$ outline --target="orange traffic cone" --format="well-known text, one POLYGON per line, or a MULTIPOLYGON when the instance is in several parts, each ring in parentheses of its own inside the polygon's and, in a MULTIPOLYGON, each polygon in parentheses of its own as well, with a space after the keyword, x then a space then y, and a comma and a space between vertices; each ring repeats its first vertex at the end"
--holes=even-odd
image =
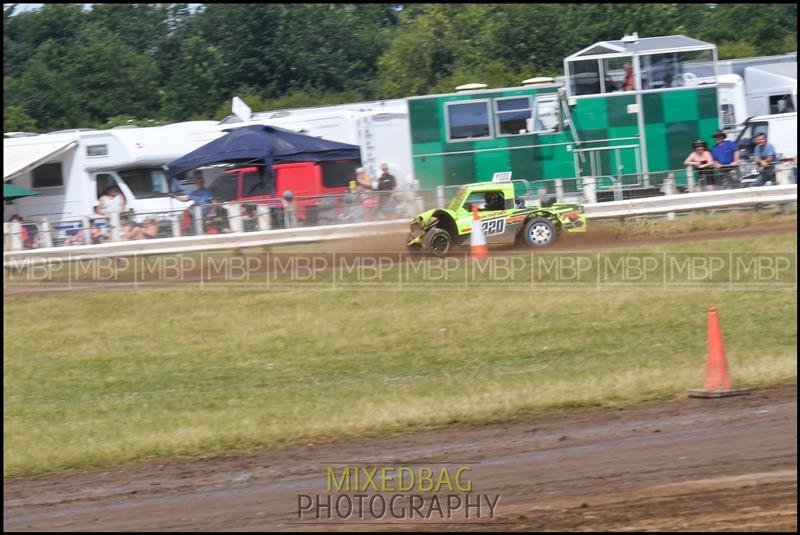
POLYGON ((484 260, 488 258, 489 254, 487 242, 480 221, 478 213, 477 204, 473 203, 472 206, 473 217, 472 228, 470 239, 470 252, 472 260, 484 260))
POLYGON ((722 397, 747 394, 749 389, 732 389, 727 367, 725 352, 718 315, 716 307, 711 307, 709 311, 707 347, 708 345, 706 378, 703 389, 690 390, 688 394, 692 397, 722 397))

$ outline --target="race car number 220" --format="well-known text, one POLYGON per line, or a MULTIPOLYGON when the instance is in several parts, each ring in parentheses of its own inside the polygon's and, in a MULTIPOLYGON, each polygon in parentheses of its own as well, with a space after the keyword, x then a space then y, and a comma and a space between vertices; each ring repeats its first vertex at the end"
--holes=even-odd
POLYGON ((505 218, 497 218, 495 219, 490 219, 481 221, 481 226, 483 231, 485 235, 489 236, 490 235, 502 234, 505 229, 505 218))

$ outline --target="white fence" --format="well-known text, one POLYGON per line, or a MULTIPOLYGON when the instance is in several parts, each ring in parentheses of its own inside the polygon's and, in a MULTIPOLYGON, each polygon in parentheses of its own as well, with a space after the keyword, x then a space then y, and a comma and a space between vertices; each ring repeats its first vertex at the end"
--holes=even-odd
POLYGON ((797 202, 797 184, 787 185, 758 187, 730 190, 712 191, 675 195, 590 204, 585 205, 587 217, 591 219, 614 218, 621 218, 645 215, 656 215, 676 212, 768 204, 783 204, 797 202))
MULTIPOLYGON (((385 221, 378 221, 300 228, 294 228, 195 236, 116 242, 68 247, 45 247, 37 249, 4 251, 4 266, 13 267, 25 263, 31 264, 142 254, 161 254, 230 249, 258 246, 295 244, 380 235, 408 230, 408 218, 385 221)), ((760 205, 789 205, 797 203, 797 186, 792 184, 663 196, 584 205, 588 219, 626 218, 638 216, 668 214, 679 212, 760 205)), ((13 240, 19 241, 19 223, 5 223, 5 233, 13 240)))

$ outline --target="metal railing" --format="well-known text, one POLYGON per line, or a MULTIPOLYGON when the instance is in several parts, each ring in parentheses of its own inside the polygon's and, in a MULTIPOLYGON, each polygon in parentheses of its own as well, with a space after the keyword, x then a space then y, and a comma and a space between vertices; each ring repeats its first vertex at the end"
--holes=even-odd
MULTIPOLYGON (((4 223, 4 251, 22 251, 31 249, 95 245, 107 243, 248 233, 285 229, 306 228, 408 219, 428 209, 446 206, 461 186, 442 186, 432 189, 397 189, 387 197, 376 191, 363 191, 315 196, 300 196, 289 199, 269 199, 262 202, 217 202, 181 210, 111 214, 107 219, 96 215, 62 220, 42 218, 37 221, 4 223)), ((649 174, 646 182, 640 175, 624 175, 620 177, 587 177, 541 181, 514 180, 515 194, 529 205, 550 197, 563 201, 577 201, 589 206, 654 197, 674 197, 710 189, 690 168, 649 174)), ((724 168, 713 171, 723 178, 715 189, 736 189, 756 184, 748 179, 749 168, 745 164, 736 168, 724 168)), ((779 168, 776 181, 781 185, 791 182, 792 165, 779 168)), ((684 206, 682 202, 672 203, 665 199, 664 205, 684 206)), ((736 200, 746 199, 747 195, 736 200)))

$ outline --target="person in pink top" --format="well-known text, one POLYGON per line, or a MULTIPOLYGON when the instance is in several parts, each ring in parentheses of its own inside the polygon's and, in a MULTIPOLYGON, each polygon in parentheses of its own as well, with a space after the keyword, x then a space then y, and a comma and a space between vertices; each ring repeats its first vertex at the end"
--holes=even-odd
POLYGON ((708 149, 704 140, 696 140, 693 144, 693 150, 685 160, 684 165, 693 167, 698 174, 701 185, 713 187, 714 183, 714 175, 713 170, 715 167, 715 161, 712 154, 708 149))

